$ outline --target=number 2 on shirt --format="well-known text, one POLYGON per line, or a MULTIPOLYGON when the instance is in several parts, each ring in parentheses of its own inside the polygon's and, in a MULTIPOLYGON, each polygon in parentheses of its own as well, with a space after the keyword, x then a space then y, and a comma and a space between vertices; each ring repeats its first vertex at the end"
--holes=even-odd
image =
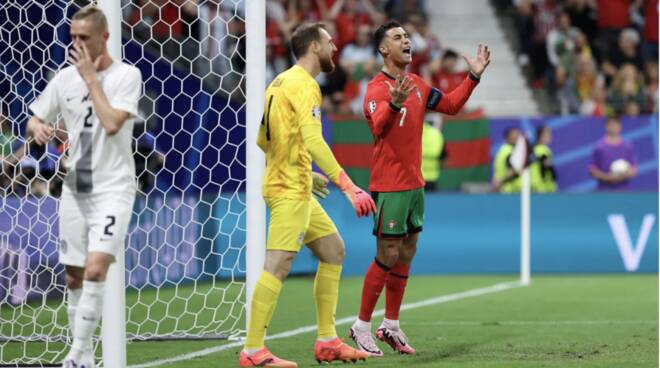
POLYGON ((399 125, 401 128, 404 124, 407 111, 406 107, 402 107, 401 110, 401 114, 402 116, 399 123, 399 125))

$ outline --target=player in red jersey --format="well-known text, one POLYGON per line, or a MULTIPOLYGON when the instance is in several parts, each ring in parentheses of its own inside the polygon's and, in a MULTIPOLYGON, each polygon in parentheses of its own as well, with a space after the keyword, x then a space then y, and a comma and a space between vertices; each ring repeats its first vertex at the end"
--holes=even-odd
POLYGON ((379 27, 374 34, 374 41, 384 60, 384 69, 369 83, 364 103, 364 112, 375 141, 371 164, 370 190, 377 206, 373 233, 377 238, 377 253, 365 276, 359 317, 349 331, 349 335, 356 343, 359 348, 377 356, 384 355, 375 342, 371 329, 371 316, 383 288, 386 287, 386 306, 385 319, 376 332, 376 337, 402 354, 416 354, 399 325, 399 313, 412 259, 415 255, 417 242, 423 223, 424 202, 423 197, 425 184, 421 170, 421 145, 424 114, 428 110, 454 115, 463 107, 490 61, 490 52, 487 46, 479 45, 476 58, 464 57, 470 68, 469 74, 461 84, 450 93, 444 94, 439 90, 430 86, 420 77, 405 70, 411 62, 411 44, 407 32, 396 22, 390 22, 379 27))

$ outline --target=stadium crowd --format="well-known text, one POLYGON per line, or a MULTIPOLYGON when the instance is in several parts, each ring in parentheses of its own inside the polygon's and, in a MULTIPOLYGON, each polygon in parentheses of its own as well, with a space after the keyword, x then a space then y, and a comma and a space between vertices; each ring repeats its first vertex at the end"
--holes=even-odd
POLYGON ((495 0, 502 8, 513 7, 520 46, 519 63, 531 70, 533 87, 545 89, 557 100, 560 114, 577 114, 593 116, 605 116, 614 114, 634 116, 643 113, 658 113, 658 0, 495 0))

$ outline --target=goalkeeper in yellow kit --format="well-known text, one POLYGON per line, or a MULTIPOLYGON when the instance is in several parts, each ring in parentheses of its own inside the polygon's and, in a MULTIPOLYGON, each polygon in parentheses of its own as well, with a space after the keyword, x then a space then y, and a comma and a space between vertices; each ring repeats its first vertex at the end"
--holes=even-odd
POLYGON ((322 136, 321 115, 321 91, 314 78, 321 72, 330 72, 334 70, 332 55, 337 50, 324 26, 319 23, 298 26, 291 39, 291 47, 298 63, 276 77, 266 91, 265 108, 257 143, 266 154, 266 169, 262 193, 270 210, 270 217, 265 264, 252 296, 247 339, 239 360, 241 366, 286 367, 297 367, 297 363, 277 358, 263 345, 267 327, 272 317, 283 281, 287 277, 296 254, 305 243, 320 260, 314 283, 314 291, 318 328, 318 336, 313 353, 317 361, 354 361, 367 358, 369 353, 356 350, 345 344, 337 336, 334 317, 338 298, 338 288, 344 253, 344 245, 333 222, 313 196, 312 191, 323 198, 327 193, 327 179, 320 174, 312 173, 311 166, 313 160, 348 198, 360 217, 376 212, 375 205, 369 194, 353 184, 337 162, 322 136))

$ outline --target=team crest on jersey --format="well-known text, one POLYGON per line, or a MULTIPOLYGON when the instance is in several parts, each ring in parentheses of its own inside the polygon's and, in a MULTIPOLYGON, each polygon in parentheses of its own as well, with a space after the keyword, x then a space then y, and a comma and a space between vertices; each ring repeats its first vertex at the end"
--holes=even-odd
POLYGON ((305 235, 304 231, 303 233, 302 231, 299 235, 297 240, 299 245, 302 245, 304 241, 305 235))
POLYGON ((370 100, 368 104, 368 106, 369 112, 373 114, 375 112, 376 108, 376 102, 374 100, 370 100))
POLYGON ((312 109, 312 115, 314 119, 320 120, 321 118, 321 111, 320 107, 315 105, 312 109))
POLYGON ((391 219, 388 223, 388 227, 390 230, 394 229, 394 228, 396 225, 396 221, 392 220, 391 219))

